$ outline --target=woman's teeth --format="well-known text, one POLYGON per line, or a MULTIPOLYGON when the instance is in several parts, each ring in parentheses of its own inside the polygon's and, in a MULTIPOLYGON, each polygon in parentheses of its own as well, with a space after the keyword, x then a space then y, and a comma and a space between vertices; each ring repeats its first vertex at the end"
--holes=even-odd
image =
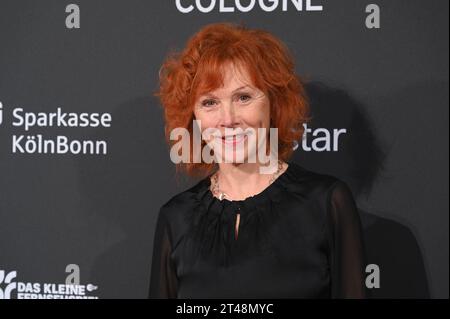
POLYGON ((239 134, 241 135, 236 135, 224 137, 222 139, 225 143, 230 144, 239 143, 244 140, 246 135, 244 134, 239 134))

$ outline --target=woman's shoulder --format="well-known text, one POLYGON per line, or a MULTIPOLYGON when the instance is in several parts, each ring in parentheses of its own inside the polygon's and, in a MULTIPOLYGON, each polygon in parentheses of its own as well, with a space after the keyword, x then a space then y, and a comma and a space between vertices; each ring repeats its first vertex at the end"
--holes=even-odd
POLYGON ((164 217, 169 220, 180 217, 183 213, 192 211, 198 204, 202 193, 209 190, 206 178, 205 178, 195 183, 193 186, 192 186, 187 189, 176 194, 169 198, 160 208, 160 214, 164 214, 164 217))
POLYGON ((341 179, 333 175, 312 170, 306 168, 300 164, 294 162, 290 162, 286 175, 283 181, 288 190, 296 191, 313 195, 327 194, 338 186, 346 186, 345 182, 341 179))
MULTIPOLYGON (((355 202, 353 198, 352 192, 346 182, 337 176, 307 169, 300 165, 295 163, 291 163, 292 166, 284 181, 285 187, 289 195, 289 202, 298 204, 307 203, 307 207, 314 208, 309 210, 308 218, 314 216, 317 223, 318 227, 322 227, 325 223, 329 221, 330 213, 334 213, 334 219, 343 218, 335 214, 346 215, 354 215, 355 207, 355 202), (338 208, 338 210, 332 210, 331 207, 338 208)), ((302 218, 304 214, 298 214, 297 217, 302 218)))
POLYGON ((206 180, 202 180, 191 187, 181 192, 174 195, 159 208, 158 219, 162 221, 161 225, 169 228, 172 240, 175 246, 179 242, 185 233, 187 232, 193 216, 199 207, 199 194, 206 189, 206 180))

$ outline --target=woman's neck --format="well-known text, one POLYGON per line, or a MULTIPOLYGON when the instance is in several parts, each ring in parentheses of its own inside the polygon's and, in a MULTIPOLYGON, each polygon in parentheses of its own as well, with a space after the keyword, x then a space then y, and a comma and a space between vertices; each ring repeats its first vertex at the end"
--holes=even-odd
MULTIPOLYGON (((218 176, 220 191, 226 193, 229 199, 236 200, 241 200, 259 193, 267 188, 273 175, 278 167, 277 161, 271 174, 263 173, 261 172, 265 172, 261 169, 269 166, 258 163, 220 163, 219 166, 218 176)), ((287 164, 283 163, 281 171, 277 174, 281 174, 286 169, 287 164)))

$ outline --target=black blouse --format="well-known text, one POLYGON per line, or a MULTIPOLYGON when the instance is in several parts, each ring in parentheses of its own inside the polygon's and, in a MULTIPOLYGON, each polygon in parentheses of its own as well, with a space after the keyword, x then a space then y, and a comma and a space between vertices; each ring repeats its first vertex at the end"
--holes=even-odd
POLYGON ((332 176, 312 172, 295 163, 289 163, 288 168, 276 180, 260 193, 239 201, 219 200, 210 191, 210 178, 206 177, 189 189, 173 197, 161 207, 156 224, 149 294, 150 298, 359 298, 365 297, 364 280, 365 257, 360 218, 350 188, 341 180, 332 176), (236 214, 240 214, 238 237, 235 238, 236 214))

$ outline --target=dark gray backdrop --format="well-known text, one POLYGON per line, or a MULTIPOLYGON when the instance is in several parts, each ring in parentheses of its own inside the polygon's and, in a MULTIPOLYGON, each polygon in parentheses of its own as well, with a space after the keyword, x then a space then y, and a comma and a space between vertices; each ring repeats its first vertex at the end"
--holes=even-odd
POLYGON ((318 0, 313 2, 324 6, 323 12, 297 12, 290 6, 288 11, 264 12, 256 6, 250 13, 178 13, 174 1, 22 1, 2 0, 0 4, 0 101, 3 106, 3 122, 0 126, 0 270, 17 271, 19 281, 64 283, 66 264, 79 264, 82 283, 91 283, 99 286, 94 294, 99 297, 147 297, 154 228, 159 207, 171 197, 196 181, 181 179, 177 181, 164 138, 162 112, 152 93, 157 87, 158 68, 169 49, 181 49, 188 37, 205 24, 224 21, 244 22, 251 27, 267 29, 284 41, 292 51, 296 59, 298 73, 306 78, 314 114, 313 128, 346 128, 348 132, 341 141, 338 152, 312 152, 296 151, 293 160, 312 170, 336 175, 351 184, 364 223, 369 262, 379 264, 381 271, 381 288, 373 293, 375 297, 419 297, 448 298, 448 224, 448 70, 448 0, 374 0, 318 0), (107 140, 108 155, 13 154, 11 150, 11 137, 15 134, 42 134, 50 137, 60 134, 79 139, 107 140), (54 127, 34 128, 27 132, 12 125, 12 109, 19 107, 35 112, 54 112, 58 106, 67 112, 109 112, 113 119, 111 128, 68 128, 54 127), (65 27, 65 6, 74 2, 81 8, 81 28, 70 30, 65 27), (365 28, 365 6, 374 2, 381 7, 381 29, 365 28))

